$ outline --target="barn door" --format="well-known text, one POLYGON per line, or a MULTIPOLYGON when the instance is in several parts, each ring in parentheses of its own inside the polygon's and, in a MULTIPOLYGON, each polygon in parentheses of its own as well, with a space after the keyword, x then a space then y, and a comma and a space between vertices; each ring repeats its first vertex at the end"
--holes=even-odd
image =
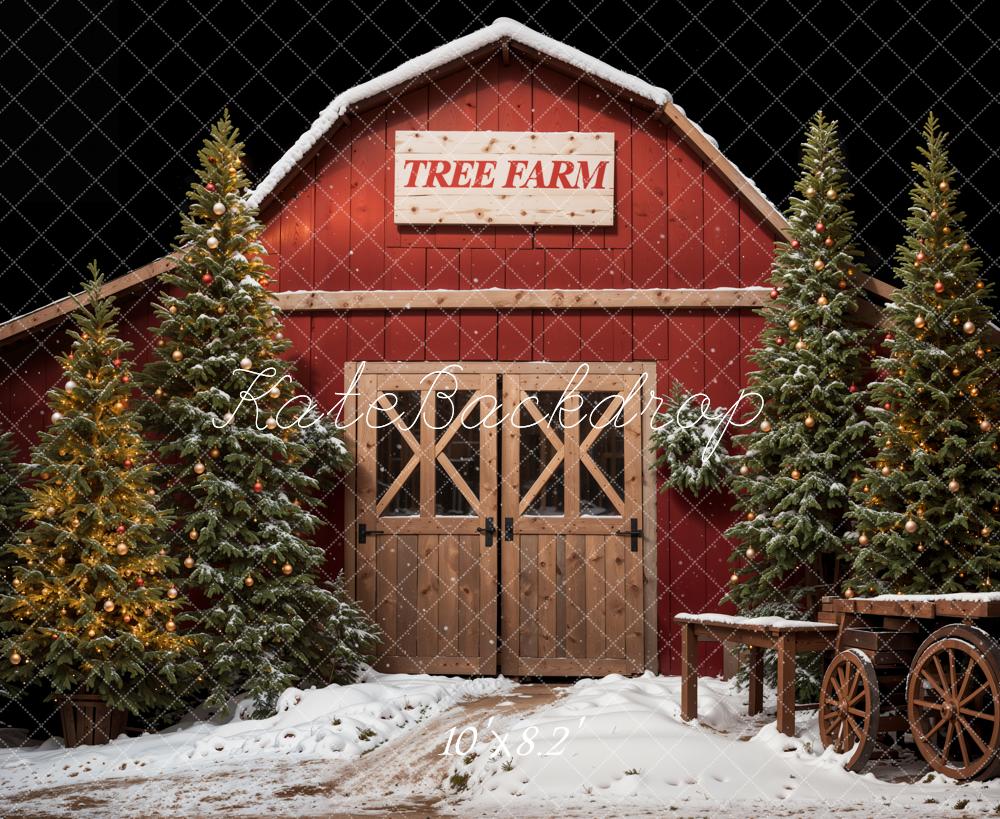
POLYGON ((417 673, 496 673, 497 658, 497 542, 490 530, 495 526, 497 502, 497 450, 495 425, 480 423, 482 413, 488 413, 497 399, 497 375, 462 371, 442 390, 442 383, 420 373, 363 375, 359 386, 366 412, 357 425, 357 469, 356 594, 363 607, 373 614, 384 635, 375 666, 382 670, 417 673))
POLYGON ((592 675, 642 672, 644 662, 643 639, 642 433, 641 395, 634 389, 638 376, 630 374, 590 374, 579 392, 564 398, 568 374, 521 372, 503 375, 503 405, 507 416, 502 435, 501 672, 513 675, 592 675))

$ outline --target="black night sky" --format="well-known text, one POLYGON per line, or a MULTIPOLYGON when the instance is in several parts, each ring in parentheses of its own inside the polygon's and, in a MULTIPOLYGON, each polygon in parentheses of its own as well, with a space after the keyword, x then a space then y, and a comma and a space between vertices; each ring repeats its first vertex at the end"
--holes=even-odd
POLYGON ((962 203, 974 238, 991 264, 1000 251, 1000 222, 995 203, 1000 167, 997 154, 999 29, 986 2, 783 2, 559 2, 459 4, 338 0, 334 2, 98 2, 9 0, 0 7, 0 100, 1 120, 0 321, 67 294, 93 257, 114 277, 165 253, 175 234, 197 148, 208 126, 227 104, 248 142, 250 174, 259 179, 335 94, 505 14, 667 89, 774 201, 783 205, 793 179, 803 124, 818 107, 840 119, 855 185, 861 239, 875 272, 888 279, 887 259, 898 237, 920 125, 931 108, 953 135, 952 157, 962 173, 962 203))

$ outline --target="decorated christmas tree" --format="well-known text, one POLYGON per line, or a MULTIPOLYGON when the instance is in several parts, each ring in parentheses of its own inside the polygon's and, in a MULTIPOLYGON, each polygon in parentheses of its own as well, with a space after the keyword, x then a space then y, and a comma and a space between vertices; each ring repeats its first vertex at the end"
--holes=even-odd
POLYGON ((259 239, 264 227, 246 200, 247 179, 242 166, 243 146, 227 114, 212 130, 199 155, 201 166, 187 195, 191 203, 179 236, 176 267, 161 277, 167 287, 157 304, 156 355, 144 371, 149 429, 157 435, 168 495, 178 517, 169 548, 183 560, 185 586, 202 605, 184 617, 185 626, 203 642, 203 675, 209 705, 222 705, 229 697, 246 692, 254 698, 256 713, 268 712, 280 692, 288 686, 351 680, 373 639, 373 627, 337 584, 326 588, 319 580, 325 553, 309 539, 319 520, 309 509, 330 489, 329 472, 346 469, 348 456, 334 426, 295 397, 304 394, 283 354, 287 349, 259 239))
POLYGON ((12 568, 14 561, 14 556, 10 548, 13 544, 14 535, 20 529, 22 512, 26 498, 22 485, 24 467, 18 463, 16 450, 10 433, 2 433, 0 437, 0 596, 11 591, 12 568))
POLYGON ((186 639, 176 633, 175 618, 182 600, 170 578, 177 563, 162 547, 161 536, 166 519, 153 487, 153 467, 131 403, 132 370, 125 357, 132 346, 118 337, 112 298, 101 298, 102 279, 92 264, 92 277, 85 285, 87 303, 74 310, 71 352, 58 358, 66 382, 47 393, 52 425, 41 433, 33 454, 24 524, 14 544, 13 590, 0 607, 3 657, 0 673, 14 687, 40 682, 57 694, 99 694, 108 704, 134 713, 175 707, 188 675, 195 671, 186 639))
POLYGON ((992 287, 978 277, 981 265, 963 228, 964 214, 958 209, 954 169, 949 162, 943 134, 932 114, 926 124, 920 162, 913 165, 918 180, 912 189, 905 238, 896 250, 897 274, 902 283, 888 309, 887 355, 875 360, 882 379, 870 386, 870 414, 875 424, 877 454, 852 490, 857 544, 853 573, 844 593, 906 592, 923 593, 990 589, 1000 562, 1000 494, 997 479, 1000 462, 995 425, 1000 419, 1000 382, 987 301, 992 287))
POLYGON ((801 617, 810 613, 822 595, 833 592, 847 549, 849 486, 861 468, 871 430, 860 409, 865 335, 856 322, 859 287, 866 275, 853 241, 854 225, 844 159, 839 143, 837 123, 817 114, 806 132, 799 180, 787 211, 791 240, 778 244, 772 270, 771 302, 760 311, 767 322, 751 359, 758 367, 750 377, 751 388, 764 399, 758 428, 733 440, 742 451, 733 483, 742 517, 726 534, 738 544, 731 557, 734 567, 728 596, 743 614, 801 617))

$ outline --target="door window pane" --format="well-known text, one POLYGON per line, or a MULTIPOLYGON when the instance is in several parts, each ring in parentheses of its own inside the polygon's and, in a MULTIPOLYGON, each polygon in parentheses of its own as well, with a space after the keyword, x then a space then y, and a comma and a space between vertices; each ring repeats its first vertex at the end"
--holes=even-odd
MULTIPOLYGON (((520 498, 525 498, 531 491, 538 478, 561 450, 564 442, 564 433, 558 412, 552 417, 561 393, 556 391, 540 391, 526 396, 535 399, 543 419, 538 421, 524 408, 519 409, 520 439, 520 498), (557 447, 542 427, 549 427, 561 444, 557 447)), ((559 516, 565 513, 564 465, 561 460, 541 489, 531 498, 525 514, 544 516, 559 516)))
MULTIPOLYGON (((380 427, 376 435, 376 470, 377 496, 380 503, 399 475, 416 454, 396 425, 390 422, 391 414, 381 408, 375 417, 380 427)), ((387 516, 419 516, 420 492, 420 469, 417 465, 398 489, 394 491, 382 515, 387 516)), ((421 392, 417 391, 398 391, 389 396, 389 402, 393 401, 392 395, 396 396, 395 412, 399 414, 403 425, 409 427, 413 438, 419 440, 420 435, 419 424, 414 423, 420 411, 421 392)))
POLYGON ((441 441, 453 421, 464 415, 464 422, 456 430, 442 450, 436 464, 435 505, 435 514, 443 516, 469 516, 477 514, 470 500, 448 473, 440 461, 442 456, 447 459, 467 485, 473 496, 478 499, 480 492, 480 464, 479 435, 480 407, 478 402, 465 414, 465 407, 476 393, 471 390, 459 390, 450 400, 438 397, 436 401, 436 426, 443 428, 436 430, 436 441, 441 441))
MULTIPOLYGON (((614 417, 622 405, 617 393, 586 392, 582 394, 580 434, 581 448, 594 429, 594 423, 600 423, 607 410, 612 414, 603 424, 587 451, 600 474, 612 488, 620 501, 624 493, 624 473, 625 469, 624 434, 620 417, 614 417)), ((615 502, 606 492, 590 464, 583 462, 581 466, 580 506, 581 514, 600 516, 617 516, 621 514, 615 502)))

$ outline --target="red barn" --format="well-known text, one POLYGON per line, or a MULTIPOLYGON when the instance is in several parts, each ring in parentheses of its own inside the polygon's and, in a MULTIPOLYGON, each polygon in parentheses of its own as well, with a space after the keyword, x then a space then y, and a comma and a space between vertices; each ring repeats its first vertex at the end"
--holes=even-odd
MULTIPOLYGON (((729 406, 747 379, 747 354, 762 324, 751 309, 763 301, 773 243, 786 226, 779 212, 665 92, 510 20, 501 19, 337 97, 252 193, 267 226, 265 238, 301 379, 323 408, 333 407, 352 382, 346 419, 380 414, 380 424, 358 423, 347 431, 357 464, 331 506, 323 536, 334 566, 345 568, 351 588, 386 632, 377 666, 395 671, 562 676, 678 670, 672 614, 717 607, 730 573, 723 532, 731 520, 730 499, 720 494, 694 501, 658 490, 650 449, 649 400, 677 381, 729 406)), ((65 346, 62 322, 73 303, 64 300, 0 325, 3 368, 0 409, 27 446, 47 417, 43 394, 61 375, 51 354, 65 346)), ((118 297, 138 351, 147 350, 157 276, 171 261, 162 258, 107 285, 118 297)))

